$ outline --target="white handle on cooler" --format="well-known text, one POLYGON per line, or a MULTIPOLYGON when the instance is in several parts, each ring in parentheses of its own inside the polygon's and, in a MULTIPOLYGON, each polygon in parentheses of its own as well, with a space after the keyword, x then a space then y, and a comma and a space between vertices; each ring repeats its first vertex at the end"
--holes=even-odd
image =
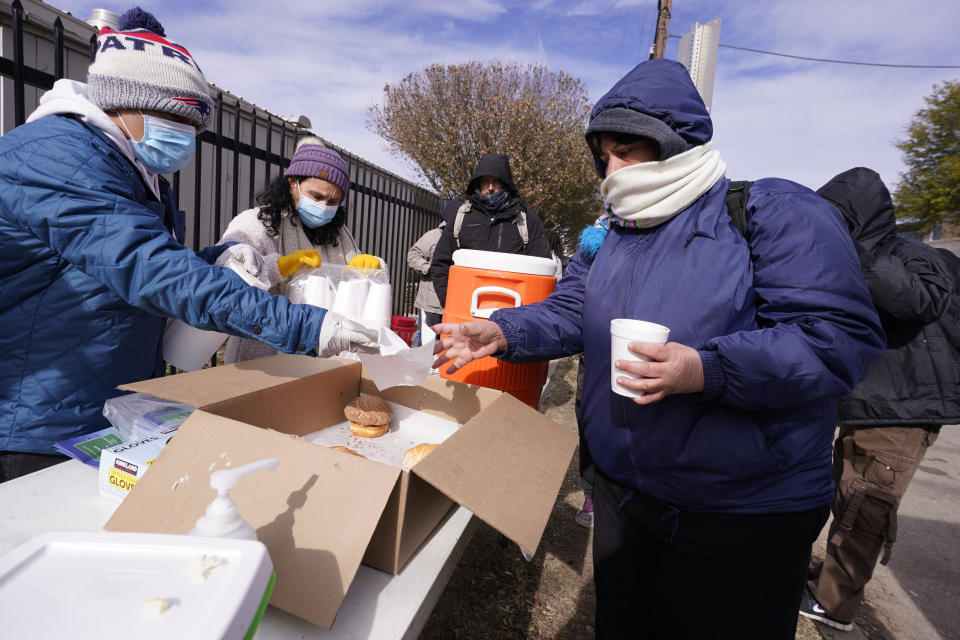
POLYGON ((497 308, 492 308, 478 309, 478 298, 480 294, 487 293, 498 293, 506 295, 513 298, 515 302, 514 307, 521 306, 521 298, 519 294, 513 290, 502 287, 492 286, 487 286, 478 288, 473 291, 471 303, 471 316, 479 318, 489 318, 497 308))

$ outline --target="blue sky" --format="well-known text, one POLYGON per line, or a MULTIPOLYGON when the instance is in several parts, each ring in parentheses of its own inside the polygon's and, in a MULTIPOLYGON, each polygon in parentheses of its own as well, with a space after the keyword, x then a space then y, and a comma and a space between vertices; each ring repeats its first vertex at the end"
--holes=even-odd
MULTIPOLYGON (((212 83, 277 114, 307 114, 317 134, 405 177, 416 179, 415 171, 390 154, 381 140, 363 127, 367 108, 380 99, 383 86, 431 64, 493 59, 544 64, 582 79, 594 101, 647 54, 654 37, 656 0, 532 0, 528 2, 501 0, 354 0, 348 3, 323 0, 226 0, 220 1, 144 0, 140 3, 163 23, 169 36, 189 48, 212 83)), ((892 146, 936 82, 960 79, 960 69, 897 69, 808 62, 720 48, 713 100, 716 146, 727 161, 729 178, 750 179, 775 175, 816 187, 843 169, 857 165, 873 167, 894 187, 903 168, 899 151, 892 146)), ((955 32, 960 20, 960 2, 883 0, 771 0, 751 3, 674 0, 669 32, 682 35, 697 21, 722 20, 720 43, 814 57, 899 64, 960 65, 955 32)), ((94 6, 121 13, 132 4, 110 5, 107 0, 49 0, 50 5, 86 19, 94 6)), ((670 39, 666 57, 677 58, 678 39, 670 39)))

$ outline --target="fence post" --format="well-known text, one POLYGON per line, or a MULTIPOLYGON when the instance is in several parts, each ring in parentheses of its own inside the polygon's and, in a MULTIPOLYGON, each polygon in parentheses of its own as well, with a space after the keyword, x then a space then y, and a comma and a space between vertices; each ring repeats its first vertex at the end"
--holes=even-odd
MULTIPOLYGON (((214 182, 215 186, 214 203, 214 226, 212 236, 212 243, 216 243, 219 238, 221 233, 220 229, 222 196, 222 123, 223 108, 222 91, 218 91, 216 98, 216 108, 215 161, 215 177, 214 182)), ((210 364, 211 368, 217 366, 218 353, 211 354, 210 364)))
POLYGON ((240 102, 239 99, 234 102, 234 120, 233 143, 233 186, 231 219, 237 215, 238 211, 239 180, 240 128, 240 102))
POLYGON ((13 32, 14 86, 15 127, 25 123, 25 103, 23 33, 23 8, 20 0, 14 0, 12 4, 13 32))
POLYGON ((64 78, 64 44, 63 39, 64 27, 59 15, 54 22, 54 48, 55 78, 58 80, 64 78))
POLYGON ((174 172, 173 181, 174 205, 179 211, 180 205, 180 179, 181 173, 179 169, 175 174, 174 172))
POLYGON ((257 111, 255 105, 252 108, 251 124, 250 147, 249 176, 249 205, 252 209, 255 203, 255 173, 257 118, 257 111))
POLYGON ((223 108, 222 91, 219 91, 216 97, 216 109, 215 174, 214 215, 213 244, 219 239, 221 231, 220 232, 222 196, 222 140, 223 108))
POLYGON ((270 174, 271 158, 270 159, 272 142, 272 116, 268 114, 266 125, 267 129, 266 134, 266 146, 265 169, 265 174, 264 187, 266 188, 269 186, 271 178, 270 174))
POLYGON ((201 203, 202 194, 201 190, 202 178, 202 143, 200 135, 198 133, 196 144, 196 151, 194 155, 195 166, 194 185, 194 219, 193 248, 196 252, 200 247, 200 231, 201 203))

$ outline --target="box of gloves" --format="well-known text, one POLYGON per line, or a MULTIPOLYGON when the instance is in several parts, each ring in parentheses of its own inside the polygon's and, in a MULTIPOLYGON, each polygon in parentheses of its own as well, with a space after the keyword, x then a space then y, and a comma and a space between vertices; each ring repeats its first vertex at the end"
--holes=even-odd
POLYGON ((280 461, 277 473, 244 478, 229 492, 243 518, 253 526, 273 561, 278 581, 271 604, 329 629, 361 563, 391 573, 397 573, 456 505, 462 505, 532 554, 537 548, 577 443, 577 433, 552 421, 507 393, 429 376, 422 384, 378 389, 362 363, 349 359, 281 355, 140 382, 123 388, 197 406, 107 523, 106 530, 187 534, 215 495, 209 484, 211 472, 272 456, 280 461), (346 446, 363 455, 349 455, 333 448, 338 430, 350 431, 344 415, 348 404, 365 395, 377 396, 394 407, 398 418, 389 425, 391 436, 418 438, 435 423, 452 425, 436 448, 410 469, 370 446, 346 446))
POLYGON ((150 435, 106 449, 101 452, 99 466, 99 495, 115 502, 120 502, 125 499, 137 482, 142 479, 153 462, 167 443, 173 436, 173 432, 159 433, 150 435))

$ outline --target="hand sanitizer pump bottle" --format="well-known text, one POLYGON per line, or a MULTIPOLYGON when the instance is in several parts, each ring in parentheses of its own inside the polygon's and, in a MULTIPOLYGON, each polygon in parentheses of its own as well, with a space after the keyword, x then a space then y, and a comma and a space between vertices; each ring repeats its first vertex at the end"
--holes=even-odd
POLYGON ((235 504, 227 493, 235 486, 240 477, 263 468, 269 468, 272 473, 276 471, 279 461, 275 458, 267 458, 232 469, 226 469, 213 472, 210 477, 210 486, 218 491, 218 495, 208 506, 204 515, 197 520, 196 525, 188 534, 192 535, 256 540, 257 536, 251 525, 241 518, 235 504))

